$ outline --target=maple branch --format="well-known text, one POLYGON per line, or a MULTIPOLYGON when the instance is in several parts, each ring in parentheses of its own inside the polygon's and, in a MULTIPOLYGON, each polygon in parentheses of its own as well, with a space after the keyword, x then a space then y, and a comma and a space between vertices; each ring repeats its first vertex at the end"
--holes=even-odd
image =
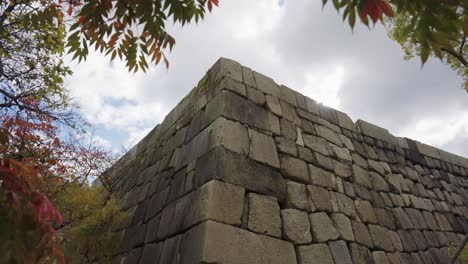
POLYGON ((441 48, 441 50, 451 55, 457 59, 466 67, 468 67, 468 62, 462 55, 462 54, 454 52, 454 51, 449 50, 445 48, 441 48))

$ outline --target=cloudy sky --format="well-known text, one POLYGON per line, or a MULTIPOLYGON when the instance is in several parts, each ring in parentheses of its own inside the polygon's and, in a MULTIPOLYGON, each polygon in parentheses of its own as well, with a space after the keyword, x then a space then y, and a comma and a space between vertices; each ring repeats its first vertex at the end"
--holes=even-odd
POLYGON ((323 9, 319 0, 221 0, 220 6, 202 22, 184 27, 170 26, 169 30, 177 40, 175 48, 169 56, 170 70, 160 66, 152 69, 146 73, 130 74, 121 62, 112 62, 98 54, 91 54, 85 63, 71 63, 75 74, 66 82, 84 115, 96 129, 96 134, 100 141, 119 151, 129 148, 145 135, 192 89, 210 66, 221 56, 233 59, 286 85, 316 100, 347 113, 355 120, 362 119, 386 128, 395 135, 412 138, 464 156, 468 156, 468 94, 461 89, 461 79, 446 66, 431 58, 422 69, 419 59, 405 61, 400 46, 387 37, 385 29, 380 25, 370 30, 362 25, 358 25, 353 33, 330 4, 323 9))

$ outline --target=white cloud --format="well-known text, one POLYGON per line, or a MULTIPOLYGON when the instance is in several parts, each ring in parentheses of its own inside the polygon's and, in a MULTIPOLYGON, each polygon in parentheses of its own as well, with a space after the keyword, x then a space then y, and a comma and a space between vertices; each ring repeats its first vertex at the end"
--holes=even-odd
POLYGON ((221 56, 231 58, 319 101, 348 113, 355 119, 361 118, 387 128, 394 133, 446 148, 450 151, 461 153, 463 143, 468 150, 468 140, 460 136, 468 130, 468 95, 456 89, 460 83, 459 78, 445 66, 433 60, 429 61, 422 70, 418 61, 404 61, 401 49, 394 41, 389 40, 383 27, 378 25, 371 31, 360 25, 352 32, 329 3, 322 11, 321 1, 300 0, 282 1, 280 6, 277 0, 223 0, 212 14, 208 14, 202 22, 183 27, 171 25, 168 30, 177 40, 175 48, 169 56, 171 69, 167 70, 162 66, 152 68, 145 74, 129 74, 121 62, 110 63, 101 55, 91 54, 87 62, 74 66, 75 75, 67 81, 73 95, 82 106, 83 113, 94 125, 101 125, 112 131, 123 131, 127 136, 124 142, 113 142, 113 144, 128 146, 135 143, 163 119, 164 115, 192 89, 210 66, 221 56))

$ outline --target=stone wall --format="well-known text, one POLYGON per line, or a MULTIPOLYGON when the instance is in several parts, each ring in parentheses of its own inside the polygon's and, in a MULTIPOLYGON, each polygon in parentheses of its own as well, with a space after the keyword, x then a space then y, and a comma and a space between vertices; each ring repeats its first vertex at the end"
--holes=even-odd
POLYGON ((118 264, 179 263, 384 263, 447 263, 447 246, 468 231, 468 160, 410 139, 395 137, 386 130, 361 120, 354 123, 346 114, 322 105, 232 60, 220 58, 199 83, 168 116, 112 168, 113 187, 120 195, 123 209, 133 216, 121 229, 121 247, 113 262, 118 264))

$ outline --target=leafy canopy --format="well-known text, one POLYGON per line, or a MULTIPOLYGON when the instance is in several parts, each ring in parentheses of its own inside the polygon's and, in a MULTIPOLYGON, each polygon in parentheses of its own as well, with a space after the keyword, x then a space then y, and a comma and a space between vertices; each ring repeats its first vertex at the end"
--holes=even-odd
MULTIPOLYGON (((218 5, 218 0, 122 0, 118 1, 106 0, 100 1, 92 0, 83 3, 77 14, 77 18, 71 26, 67 46, 71 54, 80 61, 89 54, 89 45, 111 57, 111 61, 117 57, 125 60, 129 71, 148 70, 148 62, 156 64, 163 61, 168 68, 169 63, 164 52, 167 49, 172 50, 176 40, 166 31, 166 24, 167 20, 184 25, 193 21, 197 22, 204 17, 207 10, 211 11, 213 7, 218 5)), ((74 1, 72 6, 80 6, 82 1, 74 1)), ((70 16, 74 8, 68 8, 70 16)))

